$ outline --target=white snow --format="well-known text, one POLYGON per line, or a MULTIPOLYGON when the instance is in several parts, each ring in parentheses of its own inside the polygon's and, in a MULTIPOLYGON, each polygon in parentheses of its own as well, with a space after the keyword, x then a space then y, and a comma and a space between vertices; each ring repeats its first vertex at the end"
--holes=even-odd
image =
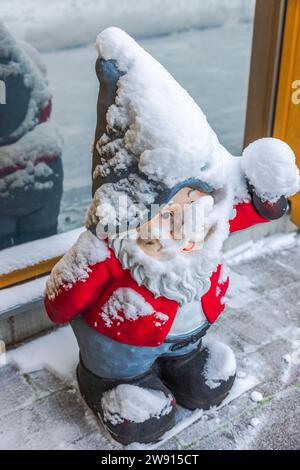
MULTIPOLYGON (((16 246, 2 250, 1 252, 0 275, 7 274, 13 271, 26 268, 27 267, 35 265, 43 261, 59 256, 63 256, 72 246, 76 241, 78 237, 84 230, 84 228, 80 228, 71 231, 34 241, 26 243, 26 250, 24 245, 16 246)), ((4 291, 5 290, 1 290, 1 296, 4 291)))
POLYGON ((247 242, 239 245, 231 250, 224 253, 224 258, 229 266, 235 266, 241 262, 250 260, 265 256, 271 255, 277 252, 281 252, 295 246, 300 245, 300 235, 296 232, 289 233, 280 233, 263 238, 257 241, 250 240, 247 242))
POLYGON ((251 394, 251 400, 255 402, 259 402, 263 400, 263 396, 261 392, 255 391, 254 390, 251 394))
POLYGON ((204 370, 205 382, 208 387, 212 389, 216 388, 221 385, 221 381, 226 381, 235 374, 236 370, 236 362, 234 354, 230 347, 225 344, 205 338, 203 341, 203 347, 208 349, 208 358, 204 370))
POLYGON ((133 321, 140 317, 147 316, 155 312, 154 311, 153 307, 147 302, 144 299, 139 293, 130 288, 123 287, 116 289, 107 302, 103 305, 102 310, 99 314, 105 323, 107 327, 111 327, 115 320, 122 322, 124 321, 124 319, 133 321))
POLYGON ((8 363, 15 363, 22 373, 26 373, 44 368, 47 368, 60 376, 63 380, 67 380, 73 382, 75 379, 75 371, 78 360, 78 346, 73 332, 70 326, 66 326, 58 329, 52 333, 42 336, 14 349, 10 350, 6 353, 6 359, 8 363))
POLYGON ((135 385, 125 384, 121 384, 103 394, 101 401, 103 409, 104 421, 108 421, 115 425, 119 424, 125 421, 140 423, 144 422, 152 418, 156 418, 158 419, 162 416, 169 414, 172 410, 172 395, 167 395, 163 392, 158 390, 143 388, 135 385))
POLYGON ((71 288, 76 281, 84 281, 89 277, 90 267, 105 260, 109 255, 109 251, 104 241, 98 239, 91 231, 84 231, 79 237, 77 241, 74 245, 54 267, 47 282, 45 294, 49 299, 53 299, 58 293, 61 287, 62 287, 66 290, 71 288))
POLYGON ((295 156, 291 148, 284 142, 278 139, 270 138, 263 138, 252 143, 244 150, 242 160, 242 167, 246 175, 250 182, 254 187, 257 193, 262 199, 275 202, 282 196, 290 196, 296 193, 300 188, 300 176, 299 171, 295 163, 295 156))
POLYGON ((252 418, 250 422, 251 426, 254 427, 258 426, 260 424, 260 420, 257 418, 252 418))
POLYGON ((239 379, 245 378, 247 374, 245 373, 247 372, 243 371, 240 370, 236 372, 238 373, 236 374, 237 378, 241 378, 239 379))
POLYGON ((218 26, 233 20, 242 21, 252 21, 255 0, 229 0, 225 2, 221 0, 188 0, 145 0, 138 2, 131 0, 114 0, 114 7, 106 0, 54 0, 50 2, 46 0, 22 0, 1 0, 0 7, 0 16, 7 25, 18 38, 26 39, 41 50, 50 50, 74 47, 93 42, 99 30, 113 24, 126 30, 136 37, 159 36, 183 29, 194 28, 209 28, 218 26))

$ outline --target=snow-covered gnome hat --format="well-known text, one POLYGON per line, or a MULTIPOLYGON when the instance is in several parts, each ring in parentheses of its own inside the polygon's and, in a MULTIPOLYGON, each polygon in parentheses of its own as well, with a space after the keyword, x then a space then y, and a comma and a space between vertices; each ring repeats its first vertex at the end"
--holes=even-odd
POLYGON ((97 111, 98 117, 93 154, 93 203, 88 212, 86 222, 88 227, 96 226, 99 221, 103 225, 122 225, 126 217, 128 226, 133 226, 142 221, 147 215, 151 204, 165 204, 181 187, 190 186, 209 192, 223 186, 226 181, 227 169, 227 161, 231 156, 219 142, 202 111, 190 96, 160 64, 123 31, 112 26, 98 35, 96 45, 99 57, 96 63, 96 70, 100 83, 100 91, 97 111))
POLYGON ((43 65, 41 63, 37 53, 29 44, 17 42, 0 20, 0 80, 1 94, 0 117, 0 145, 5 145, 14 142, 35 126, 39 122, 40 114, 48 104, 51 97, 47 82, 43 65))

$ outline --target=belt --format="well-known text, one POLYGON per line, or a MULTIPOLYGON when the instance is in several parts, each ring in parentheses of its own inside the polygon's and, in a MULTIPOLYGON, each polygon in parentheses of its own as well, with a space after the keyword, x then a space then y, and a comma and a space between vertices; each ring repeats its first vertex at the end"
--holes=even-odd
POLYGON ((166 342, 173 343, 173 344, 170 349, 170 351, 176 351, 181 349, 189 345, 197 342, 205 335, 207 331, 210 326, 210 323, 206 322, 200 330, 195 333, 190 335, 185 338, 176 340, 176 336, 173 340, 171 336, 164 341, 166 342))

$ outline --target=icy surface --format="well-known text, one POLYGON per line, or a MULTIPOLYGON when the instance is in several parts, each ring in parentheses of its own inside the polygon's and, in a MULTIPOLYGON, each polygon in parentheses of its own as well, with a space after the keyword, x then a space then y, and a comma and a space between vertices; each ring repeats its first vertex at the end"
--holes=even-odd
POLYGON ((169 414, 172 410, 172 395, 167 396, 161 391, 139 387, 134 385, 122 384, 104 393, 101 400, 103 409, 104 421, 108 421, 115 425, 119 424, 125 421, 140 423, 144 422, 152 418, 156 418, 158 419, 162 416, 169 414))
POLYGON ((243 152, 242 167, 249 180, 254 187, 258 195, 263 199, 276 202, 282 195, 287 197, 296 193, 300 188, 300 176, 299 171, 295 164, 295 156, 291 148, 284 142, 278 139, 270 138, 264 138, 256 141, 249 145, 243 152))
POLYGON ((61 287, 65 289, 70 289, 76 281, 83 281, 88 278, 91 266, 104 260, 109 256, 109 252, 107 246, 104 241, 100 240, 93 234, 89 231, 84 231, 79 237, 77 241, 74 245, 55 266, 52 271, 49 280, 47 281, 45 294, 52 300, 58 293, 61 287))
POLYGON ((203 345, 208 351, 208 359, 204 370, 205 382, 208 387, 212 389, 216 388, 220 386, 222 381, 226 381, 235 374, 236 370, 236 362, 234 354, 232 350, 228 345, 218 342, 210 341, 208 336, 208 339, 204 339, 203 345))

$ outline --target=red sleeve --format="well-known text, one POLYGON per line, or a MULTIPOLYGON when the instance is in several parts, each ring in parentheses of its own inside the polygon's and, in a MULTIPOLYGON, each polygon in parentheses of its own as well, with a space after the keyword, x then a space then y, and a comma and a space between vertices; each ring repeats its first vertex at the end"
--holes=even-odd
POLYGON ((202 297, 201 301, 203 310, 205 315, 207 319, 210 323, 214 323, 219 316, 223 311, 225 307, 223 300, 228 288, 229 284, 229 277, 224 278, 226 279, 221 279, 222 265, 218 265, 217 269, 212 275, 210 279, 211 284, 210 288, 206 294, 202 297))
POLYGON ((90 267, 91 271, 88 278, 84 280, 77 281, 70 289, 65 289, 63 285, 54 299, 49 299, 47 295, 44 300, 46 310, 50 319, 57 324, 69 322, 97 300, 110 280, 110 275, 104 263, 98 263, 90 267))
POLYGON ((235 208, 236 212, 236 216, 230 221, 230 234, 237 231, 246 229, 254 225, 262 223, 269 222, 269 220, 261 216, 256 210, 251 202, 244 202, 236 205, 235 208))

